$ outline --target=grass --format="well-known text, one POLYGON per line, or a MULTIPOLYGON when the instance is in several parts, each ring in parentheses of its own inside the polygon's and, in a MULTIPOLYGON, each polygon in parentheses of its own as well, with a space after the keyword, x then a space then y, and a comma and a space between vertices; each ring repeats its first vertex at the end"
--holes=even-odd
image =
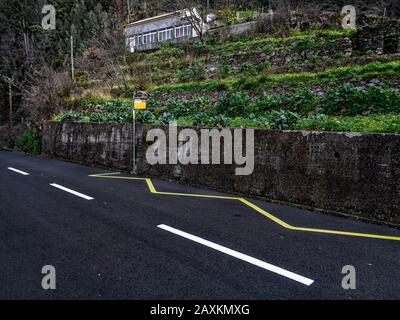
POLYGON ((161 93, 179 91, 191 91, 195 92, 208 91, 231 90, 252 90, 256 91, 261 89, 278 87, 283 86, 297 87, 307 85, 333 85, 347 81, 355 80, 359 78, 371 79, 376 77, 381 78, 396 76, 400 75, 400 61, 393 61, 389 62, 375 62, 361 66, 352 66, 336 68, 332 68, 316 73, 311 72, 297 73, 291 73, 272 75, 264 75, 244 77, 234 77, 218 80, 207 80, 195 82, 191 82, 153 86, 150 91, 154 93, 161 93))
POLYGON ((383 133, 400 133, 400 114, 396 113, 391 113, 389 114, 381 114, 365 116, 322 116, 324 115, 310 117, 301 119, 294 125, 293 129, 317 130, 320 131, 349 132, 360 132, 383 133))
POLYGON ((353 37, 355 33, 353 30, 347 30, 342 29, 338 30, 334 30, 314 31, 306 33, 298 33, 285 38, 280 38, 266 37, 246 39, 219 43, 215 45, 211 44, 206 44, 202 46, 203 53, 228 52, 232 52, 238 50, 249 49, 262 46, 269 45, 274 47, 285 46, 295 41, 301 42, 315 45, 312 47, 317 47, 324 43, 346 37, 353 37))

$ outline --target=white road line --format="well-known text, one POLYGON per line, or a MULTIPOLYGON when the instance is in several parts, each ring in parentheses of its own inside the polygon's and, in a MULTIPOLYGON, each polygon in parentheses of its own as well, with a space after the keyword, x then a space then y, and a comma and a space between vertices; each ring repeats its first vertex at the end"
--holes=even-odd
POLYGON ((288 278, 301 283, 307 286, 311 285, 315 280, 310 279, 289 271, 244 254, 225 247, 201 238, 168 226, 163 224, 162 224, 157 226, 157 227, 175 234, 185 238, 204 245, 208 247, 224 253, 257 266, 288 278))
POLYGON ((54 183, 50 184, 50 185, 54 187, 62 190, 77 196, 87 200, 92 200, 95 199, 91 197, 81 193, 75 191, 70 189, 54 183))
POLYGON ((8 167, 8 169, 17 173, 24 175, 28 175, 30 174, 23 171, 10 167, 8 167))

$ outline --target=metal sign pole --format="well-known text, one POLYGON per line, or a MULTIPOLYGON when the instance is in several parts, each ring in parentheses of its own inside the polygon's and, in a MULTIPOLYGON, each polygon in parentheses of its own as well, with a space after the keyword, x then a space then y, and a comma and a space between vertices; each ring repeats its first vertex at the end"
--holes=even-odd
POLYGON ((132 136, 133 150, 132 156, 133 156, 132 160, 133 166, 132 170, 133 169, 132 173, 135 174, 136 174, 136 113, 135 109, 132 109, 133 115, 133 132, 132 136))
POLYGON ((133 127, 132 140, 133 145, 132 160, 132 165, 133 163, 132 170, 134 175, 138 174, 137 173, 136 158, 136 110, 146 110, 147 106, 147 93, 143 91, 140 91, 136 92, 133 98, 132 112, 133 124, 132 122, 133 127))

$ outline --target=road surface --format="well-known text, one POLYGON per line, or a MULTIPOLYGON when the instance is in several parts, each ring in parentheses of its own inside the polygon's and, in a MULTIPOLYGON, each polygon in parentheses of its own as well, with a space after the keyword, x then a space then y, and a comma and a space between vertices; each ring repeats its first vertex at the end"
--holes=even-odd
POLYGON ((361 222, 252 199, 242 199, 238 196, 220 193, 153 179, 138 179, 132 176, 67 162, 0 150, 0 299, 336 299, 400 299, 400 230, 361 222), (54 266, 56 271, 56 290, 42 289, 42 268, 46 265, 54 266), (354 266, 356 289, 342 289, 343 266, 354 266))

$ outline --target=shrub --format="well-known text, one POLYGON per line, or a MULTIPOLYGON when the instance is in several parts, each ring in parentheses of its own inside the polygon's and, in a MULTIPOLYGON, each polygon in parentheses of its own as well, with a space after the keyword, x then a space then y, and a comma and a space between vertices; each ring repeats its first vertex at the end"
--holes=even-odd
POLYGON ((271 128, 273 129, 277 129, 284 130, 290 129, 295 126, 295 125, 300 118, 300 117, 297 113, 285 110, 275 110, 266 115, 271 128))
POLYGON ((66 101, 75 88, 75 84, 72 81, 70 75, 66 72, 57 72, 45 66, 37 75, 33 77, 33 84, 29 86, 27 90, 22 96, 24 108, 32 123, 38 125, 43 121, 50 118, 54 112, 58 113, 65 109, 67 105, 66 101))
POLYGON ((17 148, 24 152, 34 154, 40 154, 41 152, 41 145, 42 141, 41 136, 36 130, 31 130, 33 131, 28 131, 24 133, 18 138, 17 143, 17 148))
POLYGON ((183 55, 186 52, 181 48, 176 46, 172 46, 170 43, 166 42, 162 44, 160 49, 154 53, 153 54, 154 57, 162 58, 169 57, 175 57, 175 58, 183 55))
POLYGON ((324 96, 321 102, 321 109, 323 113, 330 115, 354 115, 366 113, 397 112, 400 112, 400 93, 393 89, 386 87, 370 87, 363 89, 358 88, 351 84, 346 84, 341 87, 329 90, 324 96))
POLYGON ((242 22, 246 22, 253 21, 255 18, 255 12, 251 10, 242 10, 244 11, 239 11, 239 20, 242 22))
POLYGON ((193 100, 186 101, 185 103, 189 111, 193 112, 208 110, 212 109, 214 107, 209 98, 207 97, 198 97, 193 100))
POLYGON ((252 102, 249 96, 242 92, 231 93, 229 92, 225 92, 220 95, 216 104, 216 110, 218 114, 223 114, 229 117, 231 116, 235 117, 245 114, 247 110, 251 109, 252 102))
POLYGON ((318 100, 316 95, 314 92, 307 88, 302 88, 288 95, 287 96, 290 111, 291 110, 302 114, 308 114, 306 113, 314 112, 316 108, 318 100))
POLYGON ((212 47, 206 43, 201 41, 196 41, 189 47, 190 51, 197 56, 203 55, 212 50, 212 47))
POLYGON ((372 109, 372 111, 377 113, 392 112, 400 112, 400 93, 394 89, 387 87, 373 86, 375 87, 370 87, 365 90, 362 95, 364 105, 369 105, 372 109))
POLYGON ((136 117, 137 122, 147 124, 155 124, 158 122, 154 113, 148 110, 145 110, 137 113, 137 119, 136 117))
POLYGON ((220 78, 226 78, 230 76, 231 74, 231 68, 229 64, 225 62, 224 62, 219 65, 217 73, 220 78))
POLYGON ((187 116, 190 113, 191 109, 189 105, 181 100, 176 98, 169 98, 165 103, 165 110, 175 117, 176 118, 187 116))
POLYGON ((219 10, 218 13, 219 18, 226 24, 229 25, 234 24, 237 20, 237 18, 236 11, 231 8, 227 8, 225 9, 219 10))
POLYGON ((264 93, 263 94, 257 97, 255 101, 255 110, 259 112, 265 112, 278 109, 281 107, 280 98, 281 97, 277 94, 273 95, 264 93))
POLYGON ((66 122, 72 122, 79 121, 81 117, 81 113, 78 113, 80 112, 70 110, 64 113, 59 116, 59 121, 66 122))
POLYGON ((241 64, 239 70, 242 73, 246 75, 252 75, 256 74, 257 71, 256 68, 253 63, 249 62, 244 62, 246 63, 241 64))
POLYGON ((189 67, 189 68, 183 71, 179 71, 177 74, 178 78, 182 81, 187 81, 185 80, 194 81, 199 81, 203 80, 207 78, 207 74, 204 65, 199 62, 193 62, 189 67))

